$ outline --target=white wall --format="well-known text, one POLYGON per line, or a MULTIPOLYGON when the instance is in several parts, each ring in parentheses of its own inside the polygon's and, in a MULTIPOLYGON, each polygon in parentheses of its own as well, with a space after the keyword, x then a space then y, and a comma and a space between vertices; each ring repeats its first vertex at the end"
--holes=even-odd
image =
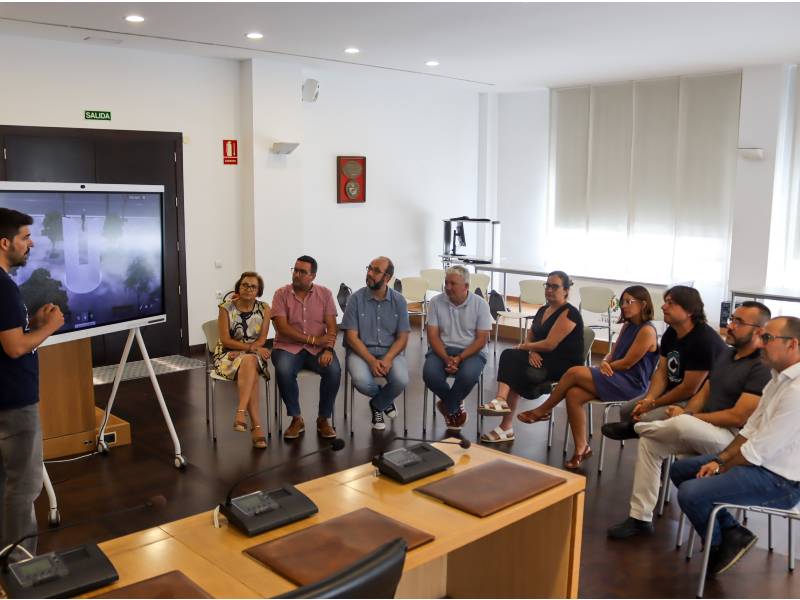
POLYGON ((298 255, 309 254, 319 260, 318 282, 336 292, 341 281, 355 289, 364 285, 365 267, 373 256, 386 254, 395 262, 397 276, 418 275, 421 268, 439 265, 443 218, 476 213, 478 94, 470 89, 415 76, 362 69, 312 69, 289 63, 252 61, 255 116, 255 211, 260 233, 256 235, 256 263, 270 291, 290 281, 289 269, 298 255), (336 202, 336 155, 362 155, 367 157, 366 204, 340 204, 336 202), (320 80, 320 95, 317 103, 300 103, 300 86, 307 76, 320 80), (265 149, 275 141, 300 142, 300 147, 288 156, 273 156, 265 149))
POLYGON ((0 54, 6 58, 0 62, 0 122, 9 125, 172 131, 184 133, 183 167, 186 231, 186 255, 190 344, 202 343, 200 324, 214 314, 213 304, 216 289, 228 290, 243 267, 243 248, 239 238, 230 234, 242 229, 241 169, 222 165, 221 139, 240 138, 239 107, 239 67, 236 61, 209 59, 123 49, 50 42, 0 35, 0 54), (111 110, 111 122, 84 121, 83 110, 111 110), (222 260, 223 267, 217 271, 212 264, 215 259, 222 260))
POLYGON ((265 276, 268 301, 274 289, 289 281, 289 269, 297 255, 309 253, 320 261, 319 282, 336 290, 342 281, 355 288, 363 285, 364 266, 376 254, 388 254, 396 263, 398 276, 418 274, 419 269, 436 264, 441 247, 441 218, 477 213, 478 95, 474 86, 356 67, 315 68, 278 60, 232 61, 0 36, 0 54, 14 59, 0 62, 0 122, 11 125, 174 131, 184 133, 184 173, 189 325, 189 344, 202 343, 201 323, 214 315, 215 292, 229 289, 240 271, 255 267, 265 276), (367 204, 336 205, 336 155, 355 154, 367 156, 367 204), (311 75, 322 82, 319 102, 307 105, 300 101, 300 83, 311 75), (222 165, 221 139, 240 140, 240 166, 222 165), (301 141, 301 147, 290 156, 276 156, 268 151, 274 141, 301 141), (83 121, 84 109, 111 110, 112 122, 83 121))
POLYGON ((734 190, 729 285, 762 287, 766 284, 768 261, 776 162, 781 138, 781 131, 785 124, 785 96, 787 92, 788 68, 785 64, 743 68, 742 74, 742 88, 739 127, 739 148, 762 148, 765 156, 760 160, 750 160, 739 155, 737 162, 736 182, 734 190))
MULTIPOLYGON (((499 94, 498 111, 497 217, 501 222, 501 237, 500 260, 507 264, 539 269, 544 263, 544 246, 547 218, 547 197, 548 175, 550 100, 549 90, 538 90, 531 93, 499 94)), ((508 292, 516 296, 518 292, 517 282, 521 277, 508 276, 508 292)))

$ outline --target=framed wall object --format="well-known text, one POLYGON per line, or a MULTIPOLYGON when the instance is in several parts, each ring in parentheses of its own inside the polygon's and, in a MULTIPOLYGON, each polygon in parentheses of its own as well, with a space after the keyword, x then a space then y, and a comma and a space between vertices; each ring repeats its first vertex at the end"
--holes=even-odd
POLYGON ((362 203, 366 201, 366 195, 365 191, 366 183, 366 158, 362 156, 337 156, 337 203, 362 203))

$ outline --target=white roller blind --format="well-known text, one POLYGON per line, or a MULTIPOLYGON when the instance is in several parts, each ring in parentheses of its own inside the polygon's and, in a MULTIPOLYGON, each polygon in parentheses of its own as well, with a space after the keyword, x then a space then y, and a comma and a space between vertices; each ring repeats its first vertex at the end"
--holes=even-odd
POLYGON ((555 91, 552 109, 553 130, 558 132, 558 137, 554 139, 554 153, 558 167, 555 172, 554 185, 555 204, 554 219, 558 227, 584 230, 586 223, 586 193, 588 162, 589 87, 555 91))
POLYGON ((552 220, 548 234, 547 266, 586 275, 658 282, 694 281, 709 303, 717 301, 729 254, 730 207, 735 174, 741 79, 739 72, 622 83, 554 91, 552 120, 553 154, 552 220))
POLYGON ((628 226, 630 179, 631 173, 631 149, 633 122, 632 116, 633 110, 632 83, 615 84, 591 88, 589 163, 587 204, 589 212, 589 228, 618 233, 626 233, 628 226))

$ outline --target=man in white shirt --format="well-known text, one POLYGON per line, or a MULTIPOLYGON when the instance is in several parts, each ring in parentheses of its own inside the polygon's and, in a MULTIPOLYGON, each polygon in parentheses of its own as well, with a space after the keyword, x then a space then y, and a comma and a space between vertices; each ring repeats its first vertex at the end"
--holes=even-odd
MULTIPOLYGON (((728 447, 716 456, 709 455, 680 460, 672 466, 670 477, 679 490, 678 499, 681 508, 702 538, 706 532, 709 518, 716 502, 790 509, 800 502, 800 462, 798 458, 800 438, 796 433, 800 427, 800 319, 793 317, 779 317, 769 321, 762 336, 764 361, 772 368, 772 378, 764 389, 758 407, 728 447)), ((709 575, 719 574, 729 569, 755 544, 756 536, 737 522, 728 511, 722 510, 718 514, 710 544, 709 575)))

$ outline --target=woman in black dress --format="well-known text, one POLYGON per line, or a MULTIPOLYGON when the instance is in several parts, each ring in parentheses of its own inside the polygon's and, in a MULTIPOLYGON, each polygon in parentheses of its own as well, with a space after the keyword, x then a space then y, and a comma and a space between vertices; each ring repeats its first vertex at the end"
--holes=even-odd
POLYGON ((579 310, 567 302, 572 282, 564 271, 552 271, 544 284, 546 304, 536 312, 525 342, 512 349, 505 350, 501 355, 498 367, 498 390, 495 398, 480 408, 482 415, 503 416, 500 425, 480 438, 483 442, 494 443, 514 440, 513 419, 520 396, 531 399, 537 396, 536 388, 545 381, 557 381, 569 368, 583 363, 583 322, 579 310))

